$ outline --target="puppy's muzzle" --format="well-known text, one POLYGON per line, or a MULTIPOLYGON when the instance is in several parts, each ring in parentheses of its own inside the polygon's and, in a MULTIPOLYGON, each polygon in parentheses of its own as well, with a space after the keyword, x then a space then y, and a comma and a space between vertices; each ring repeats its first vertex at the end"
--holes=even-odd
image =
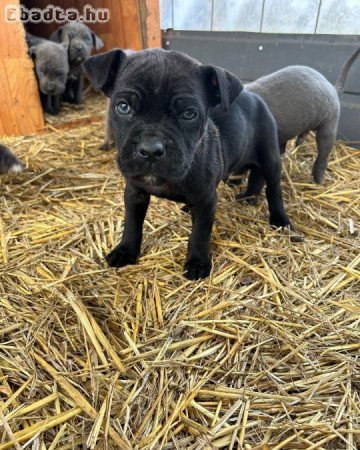
POLYGON ((158 138, 154 137, 148 137, 143 139, 138 145, 137 150, 139 156, 148 162, 153 163, 151 162, 156 162, 162 158, 165 154, 165 149, 164 145, 158 138))
POLYGON ((42 90, 44 94, 51 95, 59 95, 63 93, 65 89, 65 86, 61 87, 57 86, 56 83, 52 82, 47 82, 42 85, 42 90))
POLYGON ((85 45, 81 42, 76 41, 72 43, 70 51, 70 61, 79 63, 85 61, 89 55, 87 55, 87 53, 85 45))

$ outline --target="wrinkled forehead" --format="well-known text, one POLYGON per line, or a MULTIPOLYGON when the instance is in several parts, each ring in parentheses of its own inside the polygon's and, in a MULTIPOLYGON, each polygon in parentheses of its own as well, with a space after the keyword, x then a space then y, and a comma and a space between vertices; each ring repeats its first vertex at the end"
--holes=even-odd
POLYGON ((47 44, 42 44, 38 46, 36 54, 36 62, 41 65, 45 66, 62 68, 67 71, 68 66, 68 62, 67 53, 64 47, 57 44, 51 45, 53 43, 45 43, 47 44))
POLYGON ((156 96, 168 98, 178 95, 193 95, 202 94, 202 86, 200 74, 200 64, 184 55, 168 51, 157 51, 145 53, 139 52, 129 56, 117 81, 117 90, 119 90, 131 88, 138 91, 143 95, 150 96, 156 96))
POLYGON ((87 39, 91 39, 91 32, 89 28, 85 25, 83 24, 73 23, 75 24, 70 24, 66 27, 66 31, 70 39, 82 39, 80 40, 87 39))

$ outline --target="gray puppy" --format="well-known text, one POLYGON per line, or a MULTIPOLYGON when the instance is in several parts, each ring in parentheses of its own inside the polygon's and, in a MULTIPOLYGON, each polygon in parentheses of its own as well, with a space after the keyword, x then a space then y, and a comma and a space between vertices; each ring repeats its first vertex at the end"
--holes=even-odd
POLYGON ((322 182, 327 165, 329 155, 334 145, 336 137, 340 112, 340 104, 338 96, 343 92, 347 76, 350 68, 360 52, 360 47, 351 56, 344 66, 335 87, 322 75, 314 69, 304 66, 290 66, 254 81, 244 86, 247 90, 257 94, 265 100, 276 121, 278 128, 279 145, 282 153, 286 150, 287 141, 298 136, 297 145, 304 141, 308 132, 312 130, 316 132, 316 138, 318 154, 312 169, 313 178, 316 183, 322 182))
POLYGON ((23 167, 21 163, 11 151, 5 146, 1 144, 0 145, 0 174, 17 173, 19 173, 23 171, 23 167))
POLYGON ((57 42, 65 42, 69 43, 68 52, 68 58, 70 69, 68 76, 64 98, 67 102, 78 104, 82 103, 83 77, 82 63, 90 56, 93 49, 101 49, 104 45, 102 40, 87 26, 79 22, 69 22, 52 33, 50 37, 51 40, 57 42))
POLYGON ((55 115, 59 113, 61 96, 65 91, 67 78, 69 71, 69 67, 67 55, 68 43, 55 43, 45 39, 31 35, 30 33, 26 33, 26 37, 29 48, 29 54, 34 62, 36 76, 38 83, 42 105, 45 112, 55 115))

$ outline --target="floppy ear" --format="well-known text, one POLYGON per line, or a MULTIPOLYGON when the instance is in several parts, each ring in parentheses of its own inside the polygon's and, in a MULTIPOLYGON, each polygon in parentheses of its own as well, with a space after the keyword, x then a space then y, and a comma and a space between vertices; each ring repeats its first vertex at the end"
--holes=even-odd
POLYGON ((113 49, 113 50, 90 57, 82 64, 88 76, 95 88, 102 91, 108 97, 110 97, 118 74, 121 63, 126 60, 126 55, 121 49, 113 49))
POLYGON ((222 68, 214 66, 203 66, 201 69, 209 100, 209 105, 214 106, 218 104, 222 105, 225 111, 227 111, 232 103, 238 96, 243 89, 243 86, 240 80, 233 74, 222 68))
POLYGON ((69 43, 69 41, 67 40, 65 41, 60 43, 61 46, 67 51, 68 51, 69 43))
POLYGON ((60 42, 59 43, 63 41, 63 29, 64 28, 60 27, 51 34, 49 39, 56 42, 60 42))
POLYGON ((92 35, 93 47, 97 50, 101 49, 104 45, 104 44, 101 38, 99 37, 92 31, 91 33, 92 35))

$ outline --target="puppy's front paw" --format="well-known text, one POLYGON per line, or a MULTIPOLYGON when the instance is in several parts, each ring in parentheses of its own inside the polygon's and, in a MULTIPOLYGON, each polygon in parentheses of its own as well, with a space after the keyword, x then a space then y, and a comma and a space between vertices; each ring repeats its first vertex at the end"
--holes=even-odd
POLYGON ((126 247, 120 245, 116 247, 105 257, 107 262, 110 267, 122 267, 131 264, 135 264, 137 260, 138 256, 138 255, 133 253, 129 251, 126 247))
POLYGON ((211 267, 211 263, 209 259, 190 258, 185 264, 185 269, 186 273, 185 276, 190 280, 195 280, 203 278, 206 278, 210 273, 211 267))
POLYGON ((239 194, 235 197, 237 201, 242 201, 252 206, 256 206, 258 203, 258 196, 249 194, 246 192, 239 194))
POLYGON ((290 220, 285 213, 286 212, 276 211, 278 212, 273 212, 270 216, 270 225, 271 225, 276 228, 286 228, 291 229, 293 228, 290 220))

